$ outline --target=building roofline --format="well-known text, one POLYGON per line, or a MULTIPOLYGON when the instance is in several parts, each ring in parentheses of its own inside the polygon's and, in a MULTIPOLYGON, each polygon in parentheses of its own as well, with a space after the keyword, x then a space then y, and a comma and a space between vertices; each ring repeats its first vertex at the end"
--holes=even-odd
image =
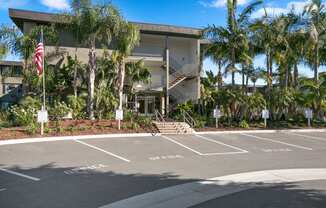
POLYGON ((21 61, 10 61, 0 60, 0 65, 15 66, 23 66, 23 62, 21 61))
MULTIPOLYGON (((173 25, 157 24, 137 22, 129 22, 136 25, 137 25, 142 33, 150 34, 169 35, 173 36, 190 37, 196 37, 198 38, 202 36, 202 29, 188 27, 174 26, 173 25)), ((58 19, 58 14, 50 13, 25 10, 9 8, 9 16, 20 29, 24 28, 23 27, 23 22, 28 21, 42 23, 59 23, 63 21, 58 19)))

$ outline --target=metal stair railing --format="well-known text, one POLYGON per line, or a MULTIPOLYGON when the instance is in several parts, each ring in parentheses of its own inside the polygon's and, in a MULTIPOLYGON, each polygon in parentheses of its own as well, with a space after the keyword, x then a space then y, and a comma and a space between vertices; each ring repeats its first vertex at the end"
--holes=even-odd
POLYGON ((165 120, 162 114, 157 110, 155 110, 155 118, 157 122, 159 122, 163 123, 163 127, 165 128, 165 120))
POLYGON ((184 122, 190 125, 191 129, 192 128, 196 125, 196 123, 195 121, 192 117, 187 111, 183 110, 182 109, 183 118, 184 122))

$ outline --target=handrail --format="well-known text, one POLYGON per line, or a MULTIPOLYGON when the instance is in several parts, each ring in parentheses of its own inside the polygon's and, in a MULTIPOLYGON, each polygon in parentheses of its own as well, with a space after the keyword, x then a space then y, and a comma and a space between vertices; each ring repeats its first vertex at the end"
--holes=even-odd
POLYGON ((157 123, 158 122, 162 122, 164 127, 165 127, 165 120, 162 114, 157 110, 155 110, 155 115, 157 123))
POLYGON ((192 128, 196 125, 196 122, 188 112, 182 109, 181 111, 182 111, 184 122, 188 123, 192 128))

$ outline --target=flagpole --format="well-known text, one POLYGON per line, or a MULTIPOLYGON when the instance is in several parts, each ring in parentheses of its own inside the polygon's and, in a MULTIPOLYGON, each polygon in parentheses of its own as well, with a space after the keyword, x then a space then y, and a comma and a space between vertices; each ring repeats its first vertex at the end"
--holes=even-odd
MULTIPOLYGON (((45 66, 44 62, 45 48, 43 33, 43 27, 41 27, 41 35, 43 46, 43 48, 44 52, 43 50, 42 61, 42 81, 43 85, 42 83, 43 89, 43 100, 42 111, 43 111, 47 110, 45 108, 45 99, 46 101, 45 96, 45 71, 44 64, 45 66)), ((44 123, 42 120, 41 125, 41 135, 45 134, 44 133, 44 123)))

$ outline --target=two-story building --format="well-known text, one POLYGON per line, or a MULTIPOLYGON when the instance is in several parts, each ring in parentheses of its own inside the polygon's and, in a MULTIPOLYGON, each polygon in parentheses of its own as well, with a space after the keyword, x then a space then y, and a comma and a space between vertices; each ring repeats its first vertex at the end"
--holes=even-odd
MULTIPOLYGON (((171 107, 189 100, 196 101, 200 98, 200 51, 202 30, 193 28, 154 24, 131 22, 138 26, 141 33, 140 44, 134 49, 132 54, 127 60, 132 61, 143 60, 146 67, 150 69, 151 75, 151 80, 149 84, 139 83, 133 86, 137 93, 136 99, 139 104, 139 112, 145 114, 153 114, 156 109, 162 112, 168 111, 171 107)), ((13 9, 9 9, 9 13, 11 18, 23 33, 28 33, 34 26, 59 21, 56 14, 22 10, 13 9)), ((76 45, 72 35, 63 31, 60 35, 60 45, 59 50, 69 53, 69 55, 74 56, 76 52, 75 47, 76 45)), ((80 47, 77 51, 78 59, 86 63, 88 59, 88 48, 84 47, 80 47)), ((45 51, 49 52, 54 50, 54 47, 46 45, 45 51)), ((99 49, 97 53, 101 53, 102 49, 99 49)))
POLYGON ((22 74, 22 62, 10 61, 0 61, 0 108, 6 109, 4 108, 6 108, 12 104, 16 103, 20 98, 22 94, 22 79, 23 81, 22 74))

